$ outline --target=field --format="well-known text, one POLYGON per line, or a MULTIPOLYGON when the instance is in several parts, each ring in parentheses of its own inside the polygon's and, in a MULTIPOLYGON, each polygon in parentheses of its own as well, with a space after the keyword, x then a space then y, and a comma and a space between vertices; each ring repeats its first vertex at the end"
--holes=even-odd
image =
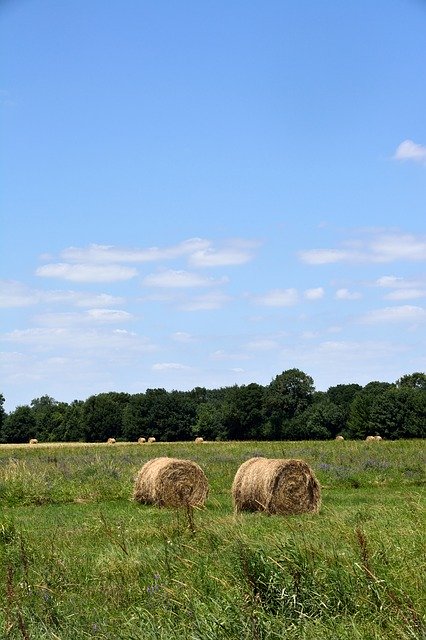
POLYGON ((5 639, 202 640, 287 639, 291 640, 426 639, 425 598, 425 441, 388 442, 258 442, 145 444, 0 446, 0 636, 5 639), (267 516, 257 513, 233 515, 230 489, 236 470, 244 460, 255 455, 302 458, 311 465, 322 487, 322 507, 319 515, 267 516), (146 460, 163 455, 191 459, 200 464, 209 479, 210 494, 205 508, 192 513, 177 509, 162 509, 136 504, 131 498, 134 476, 146 460))

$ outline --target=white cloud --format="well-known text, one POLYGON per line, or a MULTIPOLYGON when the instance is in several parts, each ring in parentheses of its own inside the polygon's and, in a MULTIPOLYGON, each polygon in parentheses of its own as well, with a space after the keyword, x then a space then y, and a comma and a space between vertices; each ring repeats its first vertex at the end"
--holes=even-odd
POLYGON ((393 157, 393 159, 401 161, 411 160, 412 161, 422 163, 426 163, 426 146, 416 143, 411 140, 407 139, 401 143, 397 148, 393 157))
POLYGON ((261 338, 250 341, 244 347, 250 351, 267 351, 279 348, 279 344, 276 340, 268 338, 261 338))
POLYGON ((261 305, 273 307, 281 307, 292 306, 297 303, 299 298, 297 290, 293 288, 289 288, 287 289, 276 289, 272 290, 261 296, 254 297, 253 300, 256 304, 261 305))
POLYGON ((393 233, 375 233, 371 238, 348 242, 348 249, 313 249, 299 252, 299 257, 302 262, 312 265, 330 264, 341 262, 366 263, 385 263, 399 260, 414 261, 426 261, 426 238, 422 236, 417 237, 412 234, 393 233))
POLYGON ((152 366, 153 371, 166 371, 187 370, 191 368, 188 366, 173 362, 168 362, 170 363, 165 362, 167 363, 157 363, 152 366))
POLYGON ((230 299, 230 297, 220 292, 212 292, 194 298, 186 302, 180 304, 180 309, 187 311, 210 310, 218 309, 223 307, 230 299))
POLYGON ((426 310, 418 306, 406 305, 397 306, 374 310, 366 314, 361 318, 361 322, 369 324, 378 323, 421 322, 426 320, 426 310))
POLYGON ((84 263, 139 263, 157 261, 171 259, 206 249, 210 246, 210 241, 198 238, 191 238, 176 245, 164 248, 152 247, 143 249, 137 248, 122 248, 109 245, 104 245, 92 244, 85 248, 71 247, 66 249, 61 252, 61 257, 68 261, 84 263))
POLYGON ((131 320, 133 316, 129 313, 122 310, 108 309, 103 309, 95 308, 87 311, 88 317, 99 322, 120 322, 127 321, 131 320))
POLYGON ((320 299, 324 297, 324 291, 323 287, 316 287, 318 288, 313 288, 307 289, 304 291, 304 295, 306 299, 311 300, 316 300, 320 299))
POLYGON ((16 281, 0 281, 0 307, 4 308, 25 307, 46 303, 50 304, 55 303, 67 303, 79 307, 98 307, 122 304, 124 300, 123 298, 103 293, 99 294, 87 292, 80 292, 69 290, 47 290, 32 289, 21 283, 16 281))
POLYGON ((176 342, 184 344, 187 344, 195 341, 195 338, 190 334, 186 332, 180 332, 180 331, 172 334, 172 339, 176 342))
POLYGON ((143 285, 150 287, 173 288, 209 287, 215 285, 227 283, 227 278, 218 279, 208 278, 195 273, 181 270, 165 270, 158 273, 147 275, 143 280, 143 285))
POLYGON ((60 278, 71 281, 78 282, 112 282, 128 280, 137 275, 137 269, 114 264, 108 265, 82 264, 50 263, 37 268, 36 275, 43 277, 60 278))
POLYGON ((335 294, 335 298, 339 300, 353 300, 358 299, 362 297, 360 293, 358 292, 351 292, 346 288, 341 288, 337 290, 335 294))
POLYGON ((385 299, 392 300, 407 300, 421 298, 426 296, 426 280, 416 279, 406 279, 401 277, 389 276, 384 276, 377 279, 375 283, 378 287, 392 289, 392 291, 384 296, 385 299))
POLYGON ((91 309, 81 313, 73 312, 69 312, 47 313, 38 315, 35 319, 38 323, 44 326, 57 327, 71 327, 85 324, 88 325, 106 324, 127 322, 133 318, 131 314, 122 310, 100 309, 91 309))
POLYGON ((190 264, 197 267, 212 267, 225 266, 240 265, 250 261, 253 257, 253 250, 257 245, 257 243, 239 240, 229 244, 221 249, 216 249, 210 246, 198 250, 191 254, 189 258, 190 264))
POLYGON ((240 360, 246 360, 250 357, 246 353, 240 352, 229 352, 222 349, 220 349, 210 354, 210 359, 217 361, 240 360))
POLYGON ((343 261, 349 259, 353 256, 353 253, 348 251, 335 249, 316 249, 312 250, 308 250, 299 252, 299 256, 302 261, 308 264, 315 265, 330 264, 343 261))
POLYGON ((69 351, 73 353, 78 352, 85 354, 94 352, 102 357, 106 357, 114 351, 114 358, 120 351, 124 353, 130 351, 135 353, 155 351, 156 347, 146 338, 122 329, 101 330, 97 329, 84 330, 60 327, 45 328, 39 327, 34 329, 16 330, 2 335, 2 339, 7 343, 28 345, 37 352, 46 351, 52 351, 60 348, 63 353, 69 351))

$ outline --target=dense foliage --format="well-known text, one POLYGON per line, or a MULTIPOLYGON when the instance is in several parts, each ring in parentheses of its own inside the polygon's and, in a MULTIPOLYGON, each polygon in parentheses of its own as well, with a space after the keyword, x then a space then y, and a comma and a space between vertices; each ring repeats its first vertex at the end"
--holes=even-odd
POLYGON ((3 409, 4 397, 0 393, 0 442, 9 443, 28 442, 30 438, 53 442, 83 441, 88 442, 105 442, 109 436, 129 442, 151 435, 160 441, 187 441, 199 435, 209 440, 325 440, 335 438, 339 433, 347 438, 362 439, 369 435, 379 435, 387 439, 425 437, 426 415, 426 373, 416 372, 402 377, 394 383, 372 381, 363 387, 357 384, 341 384, 331 387, 325 392, 316 391, 312 377, 297 369, 289 369, 276 376, 269 385, 263 386, 255 383, 210 390, 198 387, 190 391, 167 391, 163 389, 148 389, 143 393, 132 394, 117 392, 100 393, 71 403, 59 402, 49 396, 33 399, 30 405, 19 406, 8 415, 3 409))

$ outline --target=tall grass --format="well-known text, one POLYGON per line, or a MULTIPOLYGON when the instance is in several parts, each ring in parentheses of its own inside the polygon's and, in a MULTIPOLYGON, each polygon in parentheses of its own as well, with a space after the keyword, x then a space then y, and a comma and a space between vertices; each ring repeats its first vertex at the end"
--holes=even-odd
POLYGON ((0 636, 6 638, 78 640, 85 638, 117 640, 186 639, 192 640, 275 639, 419 639, 425 637, 424 533, 424 442, 390 443, 242 443, 133 445, 0 449, 0 636), (310 463, 323 487, 323 506, 319 516, 268 517, 258 513, 233 515, 229 488, 236 470, 246 458, 257 455, 299 457, 310 463), (134 475, 146 460, 161 454, 189 458, 201 464, 212 486, 206 508, 189 514, 183 510, 162 509, 136 504, 130 500, 134 475))

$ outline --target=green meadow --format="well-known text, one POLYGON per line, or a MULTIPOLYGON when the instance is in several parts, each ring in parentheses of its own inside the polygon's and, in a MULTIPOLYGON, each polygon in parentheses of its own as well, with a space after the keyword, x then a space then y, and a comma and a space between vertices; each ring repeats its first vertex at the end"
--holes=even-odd
POLYGON ((0 636, 5 639, 114 640, 237 640, 286 639, 293 640, 426 639, 425 530, 425 442, 420 440, 366 443, 362 441, 239 442, 90 445, 10 445, 0 446, 0 636), (310 464, 322 487, 322 506, 319 515, 271 516, 258 513, 233 514, 230 490, 233 478, 240 464, 254 455, 303 459, 310 464), (196 460, 209 479, 210 493, 205 508, 190 513, 180 509, 162 509, 138 504, 131 500, 134 476, 147 460, 163 455, 196 460))

